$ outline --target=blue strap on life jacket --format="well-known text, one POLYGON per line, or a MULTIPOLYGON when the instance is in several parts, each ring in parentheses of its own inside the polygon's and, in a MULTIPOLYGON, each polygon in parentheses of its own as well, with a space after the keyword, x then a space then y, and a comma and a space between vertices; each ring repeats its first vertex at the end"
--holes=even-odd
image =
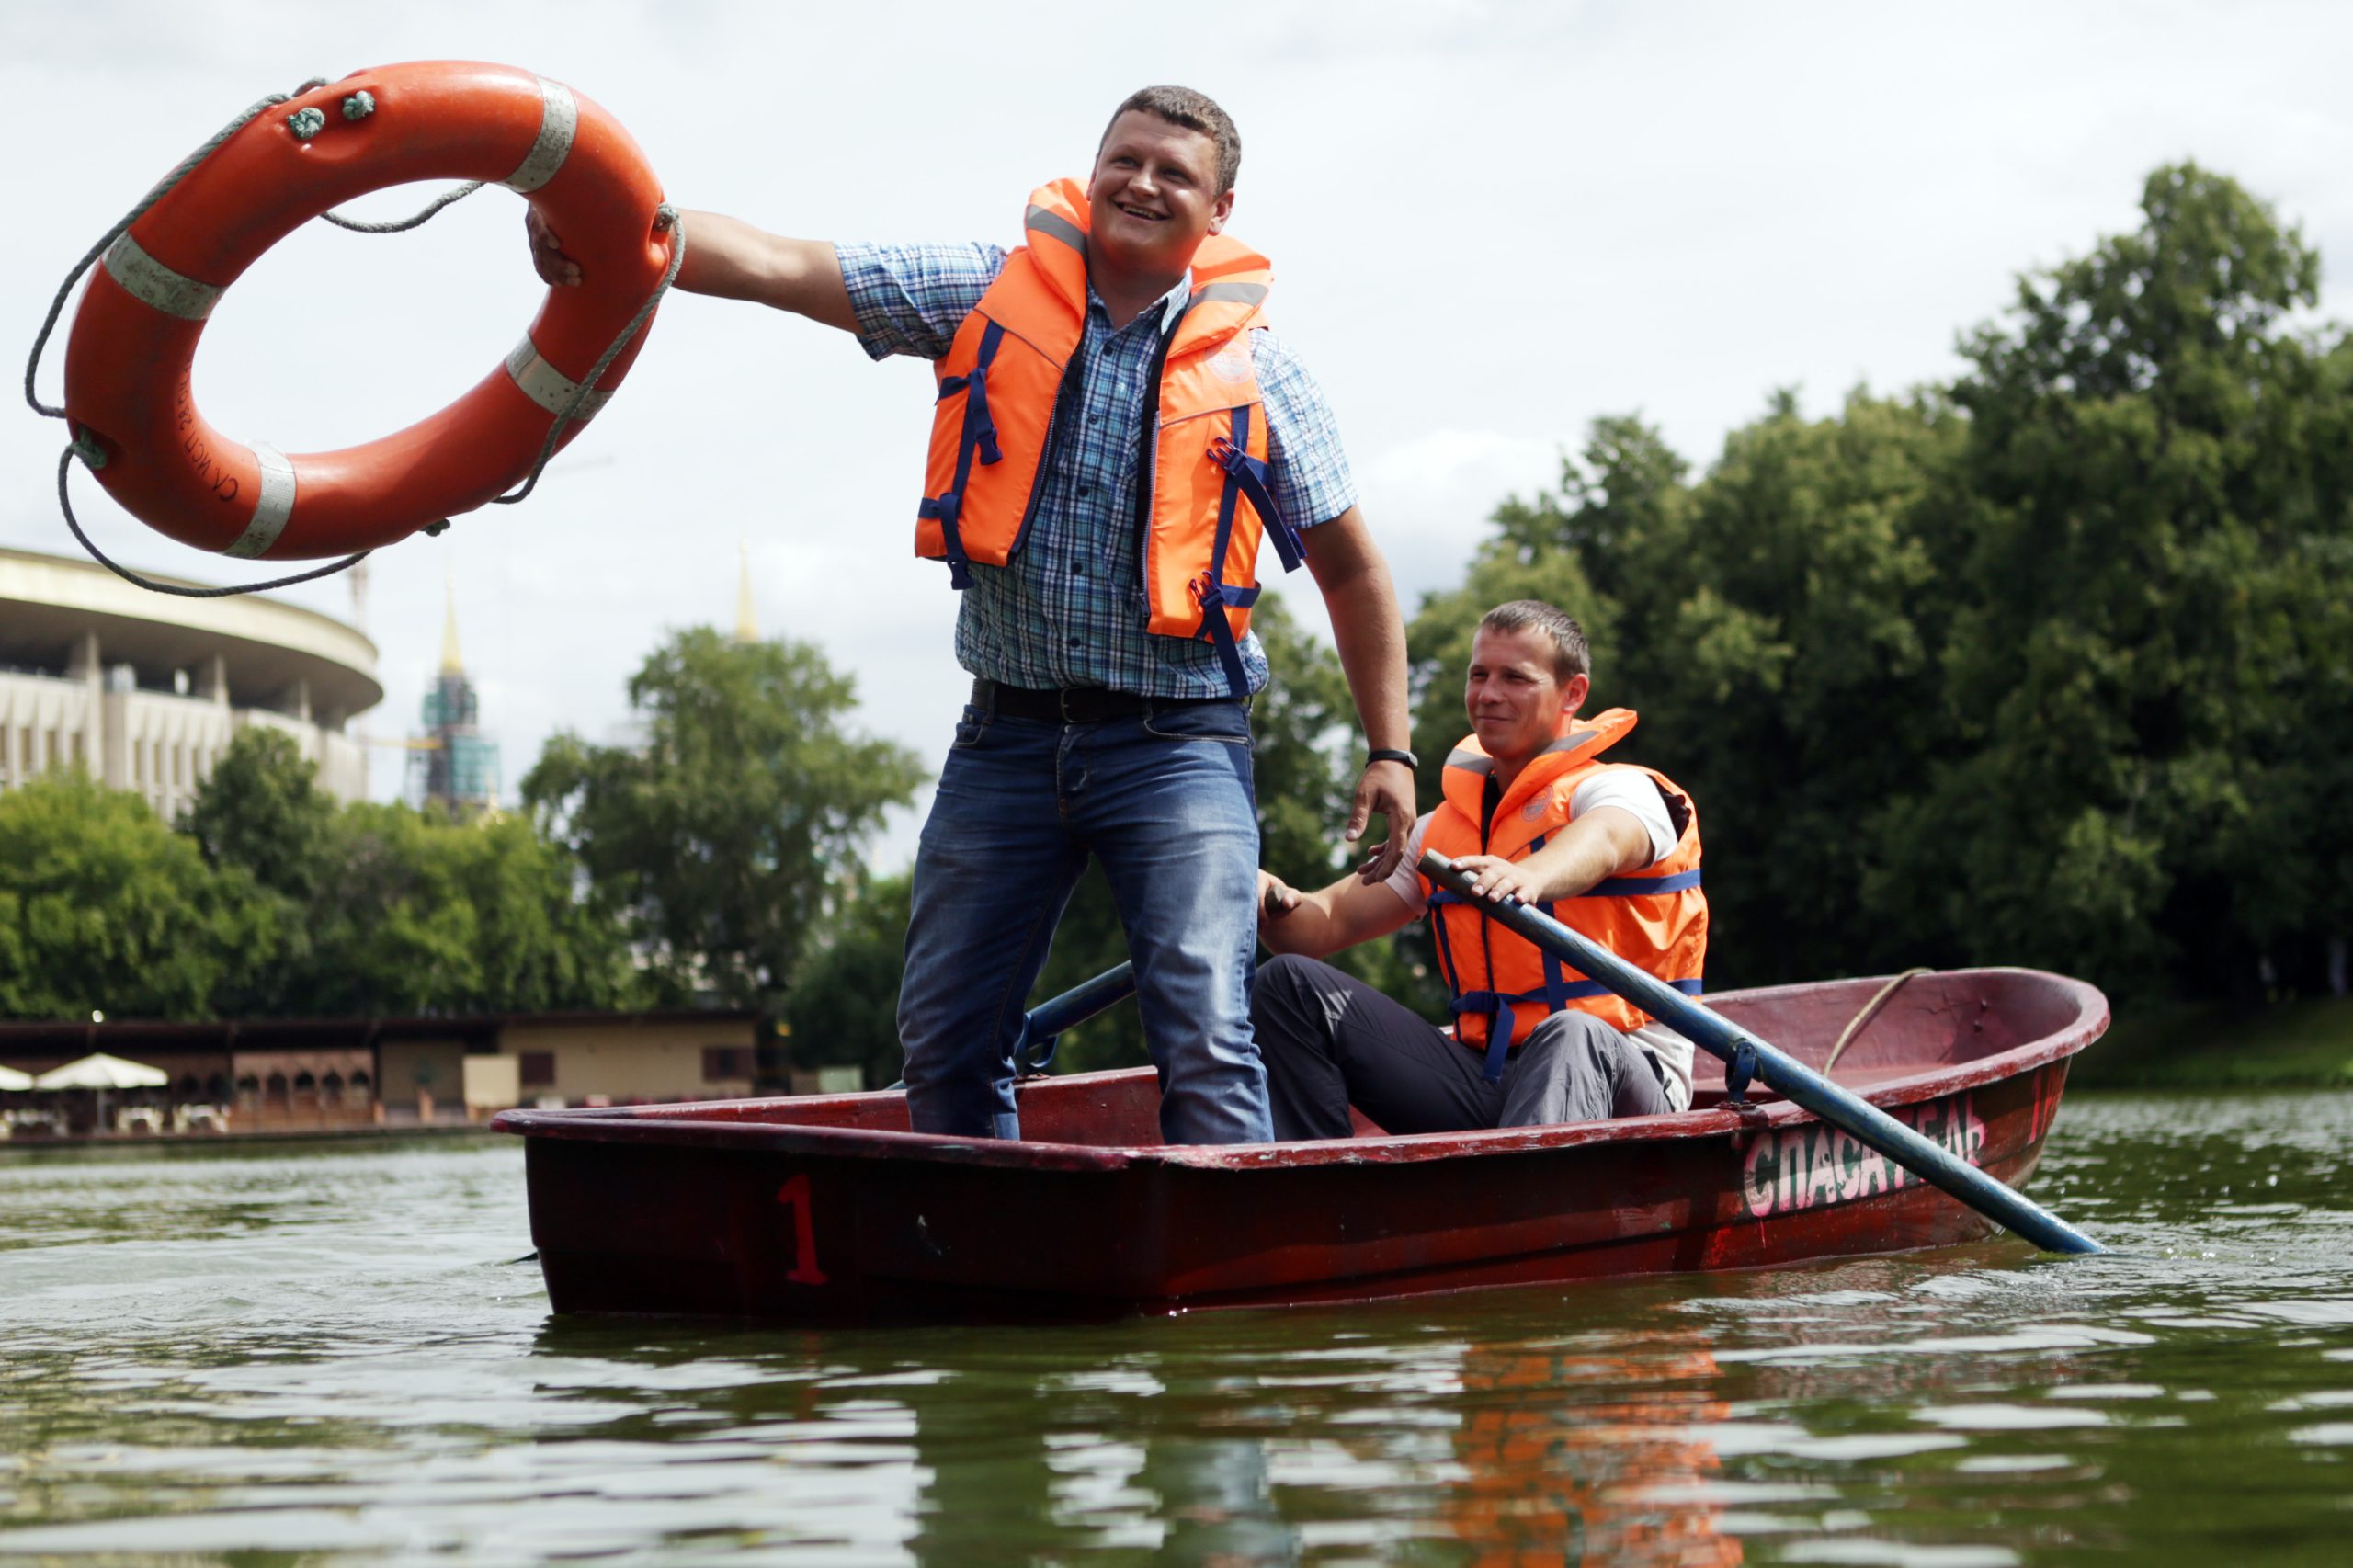
MULTIPOLYGON (((1488 1018, 1489 1036, 1483 1068, 1483 1076, 1488 1083, 1500 1083, 1506 1069, 1516 1026, 1515 1003, 1544 1002, 1556 1013, 1568 1001, 1614 994, 1610 988, 1597 982, 1562 983, 1557 973, 1549 973, 1545 985, 1522 993, 1469 992, 1453 996, 1449 1005, 1455 1014, 1480 1013, 1488 1018)), ((1696 978, 1665 982, 1677 992, 1695 997, 1703 994, 1703 981, 1696 978)))
POLYGON ((1210 460, 1225 473, 1210 563, 1193 586, 1203 613, 1199 636, 1214 644, 1233 698, 1244 699, 1250 693, 1229 610, 1252 607, 1261 589, 1225 584, 1223 573, 1239 501, 1247 500, 1274 542, 1286 572, 1295 571, 1304 561, 1304 549, 1298 531, 1279 513, 1268 488, 1267 464, 1247 453, 1252 410, 1246 405, 1232 410, 1232 436, 1215 437, 1207 449, 1210 460))
MULTIPOLYGON (((1549 1013, 1559 1011, 1568 1001, 1564 968, 1550 948, 1540 949, 1543 977, 1542 994, 1549 1013)), ((1555 903, 1545 901, 1535 905, 1537 911, 1549 919, 1559 920, 1555 903)), ((1530 845, 1528 853, 1533 855, 1544 847, 1549 835, 1539 834, 1530 845)))
POLYGON ((939 384, 938 402, 963 392, 966 399, 952 485, 939 496, 926 496, 919 505, 918 517, 939 521, 952 588, 961 591, 971 586, 970 562, 962 544, 959 525, 961 505, 975 454, 983 464, 995 464, 1003 459, 987 401, 986 374, 1004 335, 1004 329, 992 320, 983 332, 973 369, 964 376, 944 378, 939 384))
MULTIPOLYGON (((1460 975, 1451 950, 1445 920, 1434 918, 1430 922, 1430 928, 1443 977, 1450 994, 1461 990, 1460 975)), ((1428 901, 1432 906, 1438 903, 1440 890, 1433 891, 1428 901)), ((1445 894, 1448 902, 1463 902, 1452 894, 1445 894)))
MULTIPOLYGON (((1443 976, 1450 994, 1449 1006, 1455 1013, 1482 1012, 1489 1017, 1489 1040, 1483 1074, 1488 1083, 1500 1083, 1516 1019, 1507 1006, 1496 1007, 1496 994, 1489 991, 1465 992, 1461 989, 1461 983, 1444 919, 1433 918, 1430 924, 1443 976)), ((1472 901, 1443 888, 1431 888, 1427 902, 1432 909, 1447 904, 1468 903, 1472 901)))
MULTIPOLYGON (((1544 1002, 1549 1010, 1557 1011, 1572 996, 1590 994, 1574 991, 1565 980, 1565 972, 1558 959, 1548 950, 1540 949, 1545 979, 1540 988, 1517 996, 1515 1000, 1544 1002)), ((1468 903, 1473 902, 1447 889, 1432 889, 1427 903, 1432 905, 1468 903)), ((1538 912, 1556 921, 1559 917, 1555 904, 1549 901, 1532 905, 1538 912)), ((1543 848, 1547 841, 1546 835, 1538 835, 1527 848, 1530 855, 1543 848)))
POLYGON ((1300 530, 1282 517, 1270 493, 1268 467, 1265 461, 1248 455, 1249 408, 1235 409, 1233 437, 1213 439, 1209 448, 1211 460, 1228 474, 1228 489, 1238 489, 1258 514, 1287 573, 1297 570, 1304 562, 1304 544, 1300 530))
POLYGON ((1449 1005, 1455 1014, 1478 1013, 1488 1018, 1488 1039, 1482 1071, 1483 1079, 1491 1084, 1499 1084, 1505 1074, 1517 1022, 1511 1005, 1517 1002, 1541 999, 1538 993, 1512 994, 1476 990, 1453 996, 1449 1005))

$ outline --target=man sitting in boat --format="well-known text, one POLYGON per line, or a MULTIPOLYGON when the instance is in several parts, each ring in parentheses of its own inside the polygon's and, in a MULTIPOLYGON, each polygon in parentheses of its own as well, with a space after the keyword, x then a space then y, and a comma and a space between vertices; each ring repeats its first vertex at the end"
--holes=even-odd
POLYGON ((1260 871, 1260 938, 1277 956, 1258 969, 1250 1006, 1267 1074, 1278 1140, 1349 1137, 1351 1104, 1390 1133, 1418 1133, 1556 1123, 1685 1110, 1691 1101, 1691 1042, 1483 915, 1485 900, 1530 903, 1681 991, 1699 993, 1708 923, 1696 813, 1689 795, 1654 769, 1600 758, 1633 729, 1637 715, 1624 709, 1577 718, 1591 686, 1588 647, 1576 619, 1552 606, 1524 599, 1491 609, 1477 628, 1464 692, 1472 732, 1447 759, 1443 805, 1418 819, 1396 873, 1376 883, 1347 875, 1318 892, 1303 893, 1260 871), (1450 1035, 1321 958, 1403 927, 1429 910, 1456 1025, 1450 1035), (1441 851, 1474 881, 1470 903, 1435 886, 1415 869, 1425 847, 1441 851))

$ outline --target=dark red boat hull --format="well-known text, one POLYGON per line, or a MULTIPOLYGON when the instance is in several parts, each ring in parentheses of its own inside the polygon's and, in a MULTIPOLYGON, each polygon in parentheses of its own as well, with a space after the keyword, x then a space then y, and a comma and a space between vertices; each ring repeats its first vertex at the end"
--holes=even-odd
MULTIPOLYGON (((903 1096, 892 1093, 608 1109, 504 1113, 495 1125, 525 1136, 532 1231, 557 1312, 731 1314, 810 1322, 1092 1316, 1376 1298, 1642 1273, 1723 1269, 1947 1244, 1989 1234, 1989 1222, 1794 1107, 1765 1096, 1748 1112, 1722 1109, 1721 1071, 1703 1054, 1695 1110, 1682 1115, 1493 1132, 1214 1148, 1154 1143, 1157 1095, 1149 1071, 1038 1079, 1022 1087, 1023 1142, 980 1142, 908 1133, 903 1096)), ((2089 985, 2037 971, 1989 969, 1911 979, 1843 1056, 1835 1078, 2004 1181, 2021 1186, 2034 1171, 2074 1055, 2106 1028, 2106 1002, 2089 985)), ((1881 983, 1859 980, 1720 994, 1712 1006, 1814 1064, 1881 983)))

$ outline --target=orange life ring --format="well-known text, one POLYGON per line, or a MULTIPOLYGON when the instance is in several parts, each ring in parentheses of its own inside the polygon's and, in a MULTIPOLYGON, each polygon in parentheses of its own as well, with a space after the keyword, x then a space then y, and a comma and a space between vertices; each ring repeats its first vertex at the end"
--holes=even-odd
MULTIPOLYGON (((76 435, 104 453, 96 474, 119 505, 164 534, 199 549, 249 558, 303 559, 371 549, 485 504, 531 471, 556 415, 665 277, 673 239, 656 222, 663 192, 639 148, 614 118, 589 99, 525 70, 488 63, 435 61, 367 70, 299 96, 244 124, 118 238, 92 277, 73 324, 64 364, 65 410, 76 435), (551 289, 524 338, 501 366, 438 414, 365 446, 290 456, 224 437, 206 421, 191 397, 190 366, 205 321, 219 295, 273 244, 303 222, 360 195, 399 183, 473 179, 513 187, 541 210, 582 269, 582 284, 551 289)), ((563 442, 622 380, 651 326, 651 317, 614 359, 563 442)))

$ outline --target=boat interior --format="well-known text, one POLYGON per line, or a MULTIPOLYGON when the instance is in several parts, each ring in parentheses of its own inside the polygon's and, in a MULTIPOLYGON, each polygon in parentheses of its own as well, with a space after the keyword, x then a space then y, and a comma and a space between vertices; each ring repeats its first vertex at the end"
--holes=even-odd
MULTIPOLYGON (((2027 970, 1971 970, 1853 979, 1725 993, 1706 998, 1711 1010, 1818 1071, 1837 1052, 1827 1076, 1850 1091, 1868 1096, 1900 1080, 2004 1054, 2084 1025, 2088 989, 2059 977, 2027 970)), ((1159 1144, 1157 1085, 1149 1069, 1124 1072, 1029 1078, 1017 1088, 1024 1141, 1115 1148, 1159 1144)), ((904 1132, 909 1129, 904 1093, 881 1091, 733 1102, 620 1108, 594 1114, 660 1120, 727 1121, 904 1132)), ((1693 1111, 1711 1110, 1725 1099, 1723 1062, 1701 1049, 1695 1051, 1693 1111)), ((1776 1098, 1762 1084, 1751 1084, 1746 1096, 1755 1103, 1776 1098)), ((1385 1137, 1381 1130, 1358 1115, 1357 1136, 1385 1137)))

